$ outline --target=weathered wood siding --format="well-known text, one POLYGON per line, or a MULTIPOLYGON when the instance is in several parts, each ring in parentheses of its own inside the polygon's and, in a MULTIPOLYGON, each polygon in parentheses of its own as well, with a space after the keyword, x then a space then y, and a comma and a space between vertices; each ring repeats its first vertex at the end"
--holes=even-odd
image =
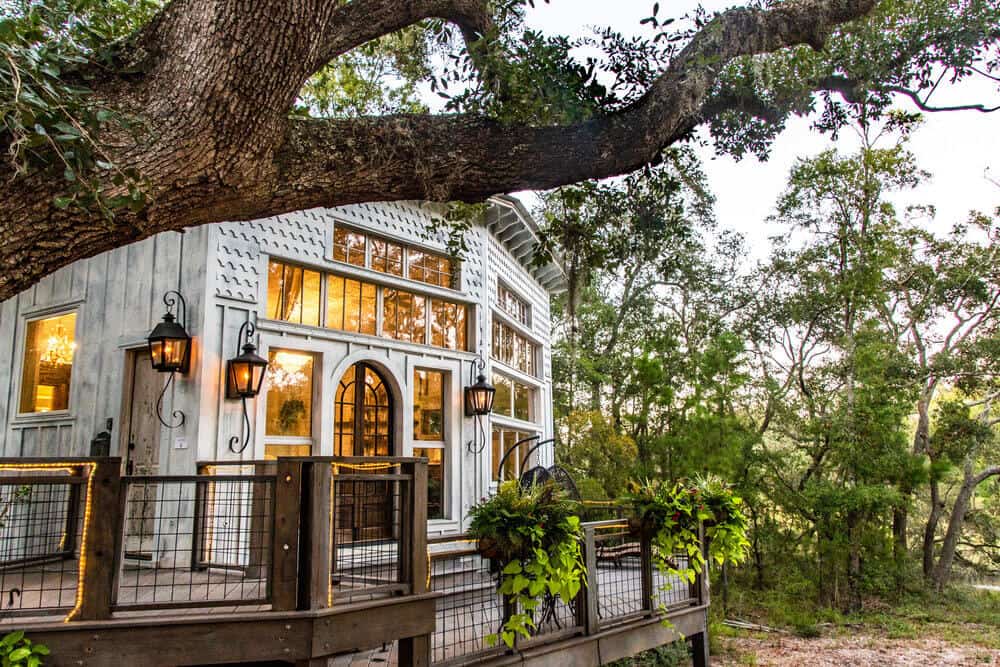
MULTIPOLYGON (((196 229, 185 234, 167 233, 70 265, 43 279, 39 284, 0 305, 0 456, 61 456, 89 454, 90 440, 103 429, 108 418, 114 419, 112 453, 116 455, 119 442, 126 350, 145 345, 147 334, 164 313, 163 294, 169 289, 179 289, 188 300, 188 328, 194 337, 200 334, 199 312, 204 309, 206 229, 196 229), (76 310, 76 350, 71 377, 69 410, 58 413, 18 414, 26 322, 36 318, 76 310)), ((165 409, 188 402, 194 386, 190 377, 180 379, 165 400, 165 409)))

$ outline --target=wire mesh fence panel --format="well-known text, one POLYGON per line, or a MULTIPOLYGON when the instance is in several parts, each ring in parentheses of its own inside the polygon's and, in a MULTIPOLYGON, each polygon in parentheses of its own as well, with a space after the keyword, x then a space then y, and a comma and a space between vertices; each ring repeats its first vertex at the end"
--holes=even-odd
MULTIPOLYGON (((692 585, 686 580, 674 575, 661 573, 656 566, 656 558, 654 558, 653 571, 653 587, 654 599, 657 610, 664 611, 675 607, 688 605, 697 602, 697 596, 692 590, 692 585)), ((674 568, 684 570, 688 565, 688 559, 686 555, 676 555, 669 561, 674 568)))
POLYGON ((402 475, 358 474, 334 474, 332 487, 333 501, 332 523, 333 547, 331 575, 333 599, 336 604, 370 599, 402 591, 405 583, 402 562, 404 531, 404 503, 411 480, 402 475))
POLYGON ((86 498, 87 471, 81 467, 55 470, 0 470, 0 622, 28 615, 63 613, 73 608, 76 601, 79 577, 79 554, 86 498))
POLYGON ((124 510, 124 530, 116 590, 115 609, 120 611, 179 607, 261 605, 269 601, 269 580, 274 514, 274 476, 192 476, 188 477, 125 477, 126 504, 124 510))
POLYGON ((640 539, 630 534, 626 528, 612 526, 605 530, 599 530, 595 535, 595 543, 597 578, 597 608, 600 625, 604 626, 615 623, 630 616, 643 612, 644 608, 642 577, 642 551, 640 539))
POLYGON ((436 602, 436 625, 432 640, 432 660, 437 663, 452 661, 457 659, 504 652, 503 646, 489 643, 486 637, 499 633, 504 617, 503 601, 497 590, 498 574, 494 565, 471 549, 454 549, 445 543, 433 546, 430 555, 430 590, 443 594, 436 602))

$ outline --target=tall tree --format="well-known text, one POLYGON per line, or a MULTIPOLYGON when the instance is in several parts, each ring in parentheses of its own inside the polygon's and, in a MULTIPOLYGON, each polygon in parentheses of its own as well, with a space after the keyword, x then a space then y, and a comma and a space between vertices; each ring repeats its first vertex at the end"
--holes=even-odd
MULTIPOLYGON (((871 96, 882 103, 900 81, 918 93, 935 87, 933 72, 991 72, 998 35, 995 2, 936 0, 937 12, 924 12, 924 4, 884 0, 872 19, 840 27, 871 12, 877 0, 792 0, 771 5, 739 8, 677 24, 650 16, 648 36, 632 41, 606 29, 591 41, 603 50, 600 62, 575 61, 572 40, 524 29, 524 0, 262 0, 249 4, 235 0, 140 0, 6 0, 0 26, 0 144, 10 158, 0 165, 0 299, 8 298, 63 265, 156 233, 217 221, 250 219, 310 207, 396 199, 479 200, 502 191, 545 188, 629 172, 660 160, 662 149, 690 136, 696 126, 713 118, 721 145, 744 146, 772 133, 788 112, 809 112, 809 91, 837 89, 849 103, 871 96), (393 77, 357 76, 387 62, 358 50, 416 27, 448 64, 446 71, 424 72, 396 60, 403 78, 449 85, 448 114, 418 113, 404 84, 395 97, 374 90, 393 77), (302 111, 380 112, 403 111, 381 116, 304 117, 302 111), (359 100, 328 102, 353 86, 359 100), (757 67, 778 51, 777 69, 757 67), (759 78, 745 74, 764 70, 789 74, 759 78)), ((384 43, 385 54, 405 51, 384 43)))

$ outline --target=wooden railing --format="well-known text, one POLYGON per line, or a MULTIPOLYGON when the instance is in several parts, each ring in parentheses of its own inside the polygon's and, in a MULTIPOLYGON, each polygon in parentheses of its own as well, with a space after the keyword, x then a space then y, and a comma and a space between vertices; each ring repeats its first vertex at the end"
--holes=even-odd
MULTIPOLYGON (((617 627, 669 615, 708 604, 708 591, 700 574, 693 583, 662 575, 653 564, 653 549, 649 538, 631 533, 626 522, 620 519, 584 522, 583 549, 588 583, 570 603, 554 598, 543 600, 535 619, 536 626, 530 639, 518 637, 515 648, 522 650, 578 636, 594 636, 617 627)), ((489 642, 488 637, 496 634, 512 610, 511 602, 497 592, 499 566, 480 555, 474 542, 463 535, 431 540, 429 554, 431 568, 430 589, 441 594, 436 603, 436 629, 431 641, 432 661, 436 663, 459 663, 496 657, 507 651, 504 645, 489 642)), ((673 558, 681 566, 686 556, 678 555, 673 558)))
POLYGON ((340 604, 423 593, 426 589, 426 461, 412 458, 297 458, 263 462, 201 464, 195 476, 122 476, 118 458, 0 460, 0 621, 58 613, 68 621, 90 621, 149 610, 243 609, 260 612, 325 609, 340 604))

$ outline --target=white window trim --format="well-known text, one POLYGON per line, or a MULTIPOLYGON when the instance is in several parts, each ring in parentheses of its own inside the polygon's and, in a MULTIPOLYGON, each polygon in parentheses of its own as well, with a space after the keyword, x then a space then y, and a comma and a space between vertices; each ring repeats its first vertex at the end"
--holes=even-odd
POLYGON ((74 353, 72 367, 77 366, 80 351, 79 336, 81 324, 80 309, 77 303, 67 308, 65 304, 53 308, 39 309, 21 318, 21 328, 17 338, 15 386, 13 398, 16 404, 15 415, 12 420, 12 427, 17 423, 57 421, 63 421, 73 416, 76 400, 74 388, 79 374, 71 372, 68 403, 68 408, 59 410, 26 412, 21 412, 21 397, 23 382, 27 331, 30 323, 76 313, 73 340, 77 347, 74 353))
POLYGON ((531 301, 525 298, 521 292, 502 279, 498 277, 496 298, 493 305, 498 310, 500 314, 509 319, 517 325, 526 328, 530 331, 534 321, 534 309, 531 301), (527 318, 527 322, 523 323, 515 317, 506 311, 500 303, 500 289, 505 290, 521 301, 525 305, 527 318))
POLYGON ((279 344, 266 344, 262 340, 259 354, 269 359, 271 350, 295 352, 309 355, 313 358, 312 373, 312 400, 310 408, 312 436, 283 436, 267 434, 267 403, 269 399, 270 387, 265 385, 265 389, 258 403, 257 418, 260 423, 259 431, 261 435, 262 446, 258 458, 263 459, 266 445, 310 445, 313 456, 319 456, 319 435, 322 427, 320 411, 315 408, 323 398, 321 383, 318 380, 321 373, 317 373, 317 369, 323 369, 323 354, 313 349, 301 348, 279 344))

